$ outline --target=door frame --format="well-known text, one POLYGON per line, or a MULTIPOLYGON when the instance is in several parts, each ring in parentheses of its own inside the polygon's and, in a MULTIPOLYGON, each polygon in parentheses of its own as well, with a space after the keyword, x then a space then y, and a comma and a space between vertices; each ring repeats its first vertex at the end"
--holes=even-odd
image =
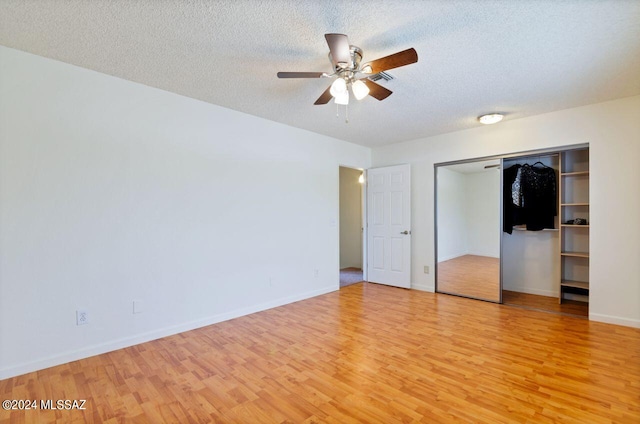
MULTIPOLYGON (((337 249, 338 271, 340 268, 340 188, 340 179, 339 175, 341 167, 361 171, 364 177, 364 181, 361 185, 361 215, 362 235, 361 245, 363 281, 367 281, 367 246, 367 239, 368 235, 367 226, 367 192, 366 188, 367 184, 367 169, 361 167, 349 165, 338 164, 338 186, 337 195, 338 199, 337 222, 338 222, 337 229, 338 232, 337 249)), ((338 279, 337 284, 339 290, 340 287, 340 277, 338 272, 338 279)))

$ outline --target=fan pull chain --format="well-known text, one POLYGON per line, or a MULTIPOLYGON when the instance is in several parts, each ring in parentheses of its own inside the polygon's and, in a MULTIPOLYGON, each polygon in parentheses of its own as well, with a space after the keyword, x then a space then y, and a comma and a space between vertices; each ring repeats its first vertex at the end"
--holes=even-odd
MULTIPOLYGON (((345 123, 349 123, 348 112, 348 105, 345 105, 345 123)), ((336 118, 339 118, 339 106, 340 105, 336 104, 336 118)))

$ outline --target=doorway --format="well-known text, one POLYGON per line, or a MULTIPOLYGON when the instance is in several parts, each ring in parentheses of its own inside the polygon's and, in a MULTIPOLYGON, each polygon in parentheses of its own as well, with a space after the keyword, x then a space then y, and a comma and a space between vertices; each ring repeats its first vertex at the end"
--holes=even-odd
POLYGON ((364 230, 363 221, 363 196, 364 176, 362 170, 339 166, 339 218, 340 226, 339 230, 340 248, 339 262, 340 266, 340 288, 363 281, 363 234, 364 230))

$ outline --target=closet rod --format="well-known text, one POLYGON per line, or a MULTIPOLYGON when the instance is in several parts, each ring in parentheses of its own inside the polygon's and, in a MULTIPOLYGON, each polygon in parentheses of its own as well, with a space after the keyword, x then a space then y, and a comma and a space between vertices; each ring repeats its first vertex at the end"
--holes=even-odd
MULTIPOLYGON (((504 161, 507 162, 517 161, 518 162, 526 161, 530 161, 534 159, 540 160, 541 158, 552 157, 559 157, 560 154, 556 152, 556 153, 543 154, 535 155, 536 154, 529 155, 517 156, 506 158, 504 158, 504 161)), ((484 167, 487 168, 487 166, 484 167)))
POLYGON ((520 160, 530 158, 535 158, 554 157, 558 157, 559 155, 559 153, 554 153, 550 154, 532 155, 523 156, 519 157, 514 157, 506 159, 507 160, 513 160, 515 159, 520 160))

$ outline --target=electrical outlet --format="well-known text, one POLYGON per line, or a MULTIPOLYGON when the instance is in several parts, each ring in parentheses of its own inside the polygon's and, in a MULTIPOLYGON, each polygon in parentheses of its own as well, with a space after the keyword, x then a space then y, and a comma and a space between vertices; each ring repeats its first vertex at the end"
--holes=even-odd
POLYGON ((139 301, 133 301, 133 314, 139 314, 143 312, 143 302, 139 301))
POLYGON ((89 323, 88 311, 84 310, 77 310, 76 313, 76 319, 77 325, 84 325, 89 323))
POLYGON ((318 269, 314 269, 314 278, 318 278, 319 274, 319 270, 318 269))
POLYGON ((429 266, 424 266, 424 272, 425 274, 429 274, 429 266))

